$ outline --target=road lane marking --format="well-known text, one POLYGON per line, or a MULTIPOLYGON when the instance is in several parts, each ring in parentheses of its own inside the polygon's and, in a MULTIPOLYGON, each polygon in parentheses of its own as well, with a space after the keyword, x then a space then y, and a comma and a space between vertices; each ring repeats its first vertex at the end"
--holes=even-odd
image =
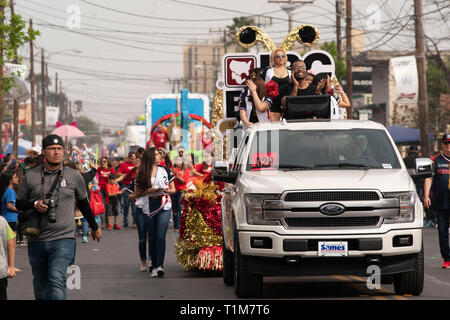
POLYGON ((397 295, 393 295, 392 297, 398 300, 410 300, 404 296, 397 295))

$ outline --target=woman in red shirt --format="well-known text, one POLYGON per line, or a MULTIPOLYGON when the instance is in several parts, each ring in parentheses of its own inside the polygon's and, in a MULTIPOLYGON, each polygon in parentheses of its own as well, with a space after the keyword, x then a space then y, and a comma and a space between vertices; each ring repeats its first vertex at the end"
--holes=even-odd
POLYGON ((105 229, 108 227, 107 223, 108 211, 108 207, 106 203, 107 192, 106 187, 109 182, 109 177, 110 173, 117 174, 115 170, 112 166, 111 163, 107 157, 102 157, 100 160, 100 165, 97 169, 98 179, 98 183, 104 206, 106 210, 105 215, 106 216, 102 217, 103 222, 103 226, 105 229))
POLYGON ((174 228, 174 232, 178 232, 180 227, 180 222, 182 211, 182 207, 181 203, 182 197, 184 193, 187 189, 187 183, 190 177, 190 173, 188 169, 184 165, 183 159, 180 157, 176 157, 174 161, 174 167, 171 169, 175 177, 174 182, 175 187, 176 191, 173 195, 171 195, 173 215, 174 228))

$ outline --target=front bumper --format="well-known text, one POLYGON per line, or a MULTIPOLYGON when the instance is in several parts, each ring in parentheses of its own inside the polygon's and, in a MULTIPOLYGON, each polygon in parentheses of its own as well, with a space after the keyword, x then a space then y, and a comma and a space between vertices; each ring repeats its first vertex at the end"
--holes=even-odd
POLYGON ((254 231, 239 231, 240 253, 246 257, 251 272, 270 275, 320 275, 343 274, 366 274, 367 266, 376 264, 380 267, 383 274, 391 274, 413 270, 415 266, 417 254, 422 250, 422 229, 399 229, 380 234, 298 235, 281 235, 274 232, 254 231), (349 246, 347 257, 318 257, 317 241, 347 241, 349 246), (411 245, 401 246, 394 245, 394 239, 400 236, 411 236, 411 245), (270 243, 270 248, 254 248, 254 238, 265 239, 266 243, 270 243))

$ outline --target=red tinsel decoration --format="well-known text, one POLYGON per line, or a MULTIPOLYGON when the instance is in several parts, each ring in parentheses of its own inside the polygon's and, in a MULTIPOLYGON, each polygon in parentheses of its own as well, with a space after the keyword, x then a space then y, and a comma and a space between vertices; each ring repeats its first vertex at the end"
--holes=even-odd
POLYGON ((278 84, 275 81, 271 80, 266 83, 266 95, 272 97, 270 98, 275 99, 279 94, 278 88, 278 84))

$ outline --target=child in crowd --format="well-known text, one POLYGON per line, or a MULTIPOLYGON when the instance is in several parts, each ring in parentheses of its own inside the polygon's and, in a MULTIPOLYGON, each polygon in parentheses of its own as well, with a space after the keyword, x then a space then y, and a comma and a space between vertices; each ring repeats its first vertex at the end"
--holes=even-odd
POLYGON ((16 277, 14 264, 15 254, 15 249, 16 245, 15 234, 10 227, 8 223, 4 218, 0 216, 0 300, 7 300, 7 290, 8 278, 12 278, 16 277))
POLYGON ((119 190, 119 185, 117 181, 118 176, 112 173, 109 176, 109 180, 107 186, 106 184, 106 188, 107 196, 106 201, 108 208, 107 212, 109 213, 107 218, 108 222, 108 230, 112 230, 111 218, 114 217, 114 229, 118 230, 122 229, 121 228, 118 223, 119 207, 119 196, 123 194, 125 190, 119 190))
POLYGON ((0 194, 2 201, 1 214, 6 220, 9 224, 11 228, 15 233, 17 232, 18 212, 17 208, 15 207, 16 197, 16 193, 14 190, 19 184, 18 178, 16 174, 13 170, 8 170, 1 174, 0 187, 0 194))

